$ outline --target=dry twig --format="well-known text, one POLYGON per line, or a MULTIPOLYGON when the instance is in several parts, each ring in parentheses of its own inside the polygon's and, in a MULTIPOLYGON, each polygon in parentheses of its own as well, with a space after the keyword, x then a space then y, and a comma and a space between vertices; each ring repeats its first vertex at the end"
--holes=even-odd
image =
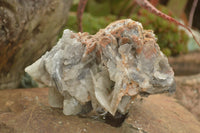
POLYGON ((189 19, 189 27, 192 27, 193 22, 193 18, 195 11, 198 1, 199 0, 194 0, 193 3, 192 8, 190 12, 189 19))
POLYGON ((84 10, 88 0, 80 0, 78 7, 77 13, 78 27, 79 32, 83 32, 82 23, 82 18, 84 10))
POLYGON ((197 39, 195 35, 193 33, 191 29, 185 25, 179 22, 173 18, 163 13, 157 9, 150 3, 146 0, 134 0, 138 3, 137 4, 146 9, 152 13, 163 18, 164 19, 169 20, 167 21, 172 22, 176 24, 177 25, 179 25, 187 29, 192 35, 197 44, 200 46, 200 44, 197 39))

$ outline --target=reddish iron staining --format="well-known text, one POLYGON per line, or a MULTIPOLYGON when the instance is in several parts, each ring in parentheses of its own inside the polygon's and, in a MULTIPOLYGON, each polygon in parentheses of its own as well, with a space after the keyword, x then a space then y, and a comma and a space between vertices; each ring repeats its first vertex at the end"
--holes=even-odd
POLYGON ((122 58, 122 62, 123 66, 128 67, 126 62, 126 58, 125 60, 126 56, 122 54, 121 56, 122 58))
POLYGON ((143 48, 144 47, 139 47, 136 49, 136 53, 139 54, 142 52, 143 48))
POLYGON ((96 45, 96 43, 93 43, 89 45, 86 45, 87 48, 86 53, 87 54, 91 52, 95 49, 96 45))
POLYGON ((153 58, 151 57, 157 53, 157 52, 155 48, 150 48, 144 52, 144 54, 146 58, 147 59, 153 58))
POLYGON ((111 39, 107 37, 103 37, 99 43, 101 43, 99 44, 105 48, 108 44, 112 43, 111 42, 111 39))
POLYGON ((151 30, 146 30, 145 32, 143 32, 145 38, 154 38, 154 36, 151 35, 153 35, 151 30), (147 32, 146 32, 147 31, 147 32))
MULTIPOLYGON (((123 25, 125 20, 121 20, 110 24, 106 29, 102 30, 100 30, 97 34, 93 35, 89 35, 88 33, 77 33, 78 37, 77 39, 86 47, 85 54, 88 54, 94 51, 97 46, 101 46, 96 50, 96 54, 99 58, 101 55, 101 47, 104 48, 106 48, 106 46, 111 44, 121 45, 128 44, 132 43, 137 44, 135 48, 136 49, 136 53, 139 54, 143 51, 145 56, 147 59, 151 58, 155 53, 156 55, 156 50, 152 45, 156 44, 154 34, 152 34, 152 32, 148 30, 147 31, 143 30, 141 25, 139 23, 135 22, 130 22, 130 24, 123 25), (123 33, 129 34, 133 35, 129 37, 124 37, 123 33), (136 32, 132 34, 133 31, 136 32), (138 34, 135 35, 135 33, 138 33, 138 34)), ((122 63, 125 67, 127 65, 126 58, 126 56, 125 55, 121 55, 122 57, 122 63)), ((72 39, 74 36, 75 35, 72 35, 72 39)))
POLYGON ((123 33, 125 29, 121 27, 113 31, 111 31, 111 34, 117 38, 121 38, 121 33, 123 33))
POLYGON ((129 38, 127 37, 123 37, 121 40, 121 45, 128 43, 130 43, 131 42, 129 38))
POLYGON ((128 95, 127 94, 131 96, 136 96, 138 93, 137 87, 139 87, 138 83, 137 83, 133 81, 129 82, 131 83, 127 83, 126 89, 122 92, 124 95, 128 95), (133 86, 134 86, 134 87, 133 88, 133 86))
POLYGON ((132 29, 137 27, 136 23, 134 22, 130 23, 126 26, 130 29, 132 29))

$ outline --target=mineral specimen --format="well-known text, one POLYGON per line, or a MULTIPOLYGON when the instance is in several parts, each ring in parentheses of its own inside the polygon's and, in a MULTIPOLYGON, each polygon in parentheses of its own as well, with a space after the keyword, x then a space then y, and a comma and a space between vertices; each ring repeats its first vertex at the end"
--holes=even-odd
POLYGON ((84 113, 88 113, 91 109, 95 112, 100 113, 103 111, 108 112, 115 116, 116 110, 122 114, 127 113, 131 102, 137 95, 163 93, 173 91, 175 90, 174 75, 172 68, 169 66, 167 58, 164 56, 156 42, 155 36, 151 30, 144 30, 141 24, 130 19, 117 21, 112 23, 94 35, 90 35, 87 33, 75 33, 69 30, 65 30, 62 37, 53 48, 34 63, 26 68, 25 71, 31 75, 38 82, 49 87, 49 104, 54 107, 63 107, 63 111, 65 115, 74 115, 84 113))

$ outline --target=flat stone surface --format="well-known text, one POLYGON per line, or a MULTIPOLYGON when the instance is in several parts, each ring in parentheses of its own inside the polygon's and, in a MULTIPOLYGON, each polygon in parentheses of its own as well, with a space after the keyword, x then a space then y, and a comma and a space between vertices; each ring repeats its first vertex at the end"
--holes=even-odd
POLYGON ((172 66, 176 76, 175 78, 176 84, 176 92, 174 96, 175 99, 178 99, 178 102, 186 108, 197 117, 197 118, 200 122, 200 61, 198 57, 200 56, 200 50, 198 50, 196 51, 187 53, 187 54, 176 56, 178 57, 169 57, 169 62, 171 66, 172 66))
POLYGON ((135 102, 132 107, 130 113, 129 111, 129 116, 126 120, 123 126, 126 127, 124 130, 129 133, 130 132, 136 131, 151 133, 199 133, 200 131, 200 124, 192 114, 185 109, 185 108, 178 104, 176 100, 167 96, 163 95, 154 95, 144 99, 141 101, 135 102))
POLYGON ((137 133, 141 132, 154 133, 200 133, 200 124, 193 115, 182 106, 178 104, 176 100, 170 97, 163 95, 154 95, 147 98, 143 98, 143 101, 139 100, 135 101, 130 111, 129 116, 125 121, 122 126, 118 128, 112 127, 109 125, 96 120, 91 119, 87 118, 81 118, 77 116, 66 116, 63 114, 61 109, 54 109, 49 106, 47 102, 48 98, 48 88, 36 88, 32 89, 26 89, 4 90, 0 90, 0 133, 19 133, 23 132, 30 133, 45 133, 43 132, 54 133, 56 132, 61 133, 99 133, 137 133))
POLYGON ((179 103, 189 110, 192 113, 196 116, 199 121, 200 121, 200 74, 195 74, 197 75, 188 76, 184 76, 176 77, 176 83, 177 87, 176 88, 176 92, 174 96, 174 98, 178 99, 179 103))
POLYGON ((120 129, 112 127, 104 123, 94 120, 86 118, 80 118, 77 116, 66 116, 63 114, 61 109, 54 109, 50 107, 47 103, 48 99, 48 88, 36 88, 34 89, 27 89, 5 90, 1 90, 0 93, 0 133, 9 132, 15 132, 20 133, 24 132, 29 133, 67 133, 105 133, 120 133, 120 129))

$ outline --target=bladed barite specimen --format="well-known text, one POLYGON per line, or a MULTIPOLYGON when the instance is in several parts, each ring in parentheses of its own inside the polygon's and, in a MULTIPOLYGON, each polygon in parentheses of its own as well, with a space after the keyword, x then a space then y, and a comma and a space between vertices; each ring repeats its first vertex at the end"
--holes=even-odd
POLYGON ((49 102, 52 107, 63 107, 63 111, 65 115, 74 115, 89 112, 91 108, 95 112, 101 112, 103 111, 108 112, 115 116, 116 111, 117 111, 123 114, 127 113, 131 102, 137 95, 163 93, 175 90, 174 75, 172 68, 169 66, 167 58, 164 56, 156 42, 155 36, 151 30, 144 30, 141 24, 130 19, 126 19, 111 23, 106 28, 101 30, 94 35, 90 35, 87 33, 75 33, 69 30, 65 30, 62 37, 53 48, 34 63, 26 68, 25 71, 29 73, 35 80, 50 88, 49 95, 49 102))

